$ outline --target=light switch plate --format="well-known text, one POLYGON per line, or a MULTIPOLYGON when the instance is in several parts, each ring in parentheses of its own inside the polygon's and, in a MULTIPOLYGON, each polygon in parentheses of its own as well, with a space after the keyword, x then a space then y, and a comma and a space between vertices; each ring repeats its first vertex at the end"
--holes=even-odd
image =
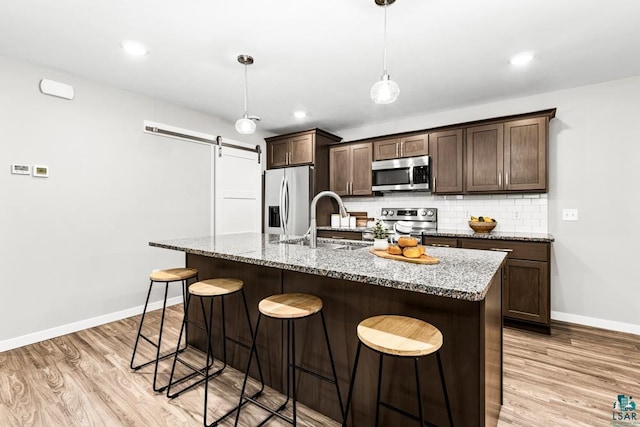
POLYGON ((11 166, 11 172, 12 174, 25 175, 30 175, 31 173, 31 169, 29 165, 25 165, 13 164, 11 166))
POLYGON ((49 171, 49 170, 48 166, 40 165, 33 165, 32 171, 33 171, 32 175, 35 177, 48 177, 49 171))
POLYGON ((578 221, 578 210, 576 209, 563 209, 562 214, 562 219, 565 221, 578 221))

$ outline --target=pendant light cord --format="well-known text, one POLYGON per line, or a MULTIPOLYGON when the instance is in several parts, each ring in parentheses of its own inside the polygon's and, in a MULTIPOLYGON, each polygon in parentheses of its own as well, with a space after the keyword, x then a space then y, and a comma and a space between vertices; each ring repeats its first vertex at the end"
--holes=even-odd
POLYGON ((383 74, 386 75, 387 73, 387 63, 386 59, 387 53, 387 10, 388 2, 389 1, 385 0, 384 7, 384 34, 383 55, 383 74))
POLYGON ((248 83, 247 74, 247 65, 245 62, 244 67, 245 86, 244 97, 244 104, 245 108, 244 115, 246 118, 248 115, 248 86, 247 81, 248 83))

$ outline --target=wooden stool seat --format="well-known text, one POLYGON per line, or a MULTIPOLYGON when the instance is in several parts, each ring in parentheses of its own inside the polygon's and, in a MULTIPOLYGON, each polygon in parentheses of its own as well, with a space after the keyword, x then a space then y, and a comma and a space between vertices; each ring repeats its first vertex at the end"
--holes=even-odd
POLYGON ((396 356, 423 356, 434 353, 440 349, 443 343, 442 333, 434 326, 424 321, 410 317, 394 315, 381 315, 364 319, 357 327, 358 338, 367 346, 379 352, 396 356))
POLYGON ((160 282, 166 282, 186 280, 198 276, 198 270, 191 268, 170 268, 172 269, 167 269, 155 271, 150 274, 150 280, 160 282))
POLYGON ((226 295, 239 291, 243 288, 243 281, 238 279, 230 278, 216 278, 212 279, 209 279, 197 282, 189 286, 189 294, 207 297, 208 296, 210 297, 226 295))
POLYGON ((266 316, 282 319, 293 319, 306 317, 317 313, 322 310, 323 304, 321 299, 313 295, 298 293, 284 293, 270 296, 261 300, 258 306, 260 312, 266 316))

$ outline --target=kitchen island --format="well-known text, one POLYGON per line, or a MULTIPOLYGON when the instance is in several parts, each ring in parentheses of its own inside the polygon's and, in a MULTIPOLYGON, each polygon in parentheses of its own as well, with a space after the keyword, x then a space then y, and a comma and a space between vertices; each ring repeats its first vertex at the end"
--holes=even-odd
MULTIPOLYGON (((363 318, 380 314, 399 314, 416 317, 431 323, 442 331, 445 340, 441 352, 455 426, 496 426, 502 397, 501 271, 505 253, 451 248, 429 248, 428 254, 441 259, 438 265, 418 265, 375 257, 366 247, 347 245, 343 249, 313 248, 294 243, 283 243, 285 236, 248 233, 242 234, 149 242, 151 246, 186 252, 186 266, 199 268, 201 278, 236 277, 243 280, 253 322, 257 317, 257 302, 266 296, 284 292, 310 292, 322 299, 341 388, 345 400, 357 342, 356 327, 363 318)), ((284 391, 283 330, 281 322, 265 321, 258 337, 258 349, 267 385, 284 391)), ((372 352, 364 351, 361 358, 349 425, 371 425, 373 421, 377 375, 377 359, 372 352)), ((415 390, 412 364, 398 358, 386 363, 383 399, 410 412, 416 413, 415 390)), ((328 375, 330 370, 319 318, 303 319, 297 328, 296 353, 306 367, 328 375)), ((444 425, 448 422, 434 357, 421 359, 421 376, 426 417, 432 423, 444 425)), ((298 384, 298 399, 306 405, 337 420, 341 419, 335 391, 330 384, 320 383, 312 377, 302 376, 298 384)), ((239 298, 229 298, 225 303, 228 334, 248 343, 250 339, 239 298)), ((228 355, 231 365, 242 370, 246 369, 247 350, 230 345, 228 355)), ((404 425, 408 420, 383 408, 381 415, 382 425, 404 425)), ((202 348, 204 343, 203 334, 194 328, 189 337, 191 343, 202 348)), ((254 364, 251 375, 258 376, 254 364)), ((218 340, 220 331, 213 331, 218 340)))

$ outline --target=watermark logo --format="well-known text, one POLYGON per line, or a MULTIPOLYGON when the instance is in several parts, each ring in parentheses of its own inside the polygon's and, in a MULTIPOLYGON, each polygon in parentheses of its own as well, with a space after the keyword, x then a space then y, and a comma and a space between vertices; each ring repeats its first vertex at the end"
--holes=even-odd
POLYGON ((616 401, 613 403, 612 420, 612 424, 615 426, 619 426, 640 425, 640 418, 636 409, 636 404, 633 400, 633 397, 629 395, 619 394, 616 401))

